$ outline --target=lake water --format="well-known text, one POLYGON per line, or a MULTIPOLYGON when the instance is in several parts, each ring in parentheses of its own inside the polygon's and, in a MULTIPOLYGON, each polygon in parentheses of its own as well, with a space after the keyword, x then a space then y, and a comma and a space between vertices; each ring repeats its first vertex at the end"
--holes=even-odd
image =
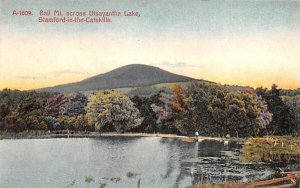
POLYGON ((183 142, 176 138, 172 139, 168 138, 148 137, 103 137, 99 138, 66 138, 44 139, 30 139, 0 140, 0 183, 1 187, 24 188, 59 187, 137 187, 140 178, 140 187, 183 187, 197 183, 203 175, 203 180, 212 182, 229 180, 244 181, 263 178, 273 173, 274 169, 266 165, 243 165, 239 163, 239 146, 233 143, 225 147, 223 142, 213 141, 205 141, 198 143, 189 143, 183 142), (90 183, 86 182, 86 176, 93 177, 90 183), (128 172, 132 172, 135 175, 131 177, 127 176, 128 172))

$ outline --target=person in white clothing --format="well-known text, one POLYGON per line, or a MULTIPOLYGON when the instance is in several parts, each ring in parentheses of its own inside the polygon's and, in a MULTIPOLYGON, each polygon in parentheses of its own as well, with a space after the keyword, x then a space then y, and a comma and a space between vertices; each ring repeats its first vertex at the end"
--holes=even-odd
POLYGON ((195 135, 197 139, 198 142, 198 138, 199 134, 196 130, 195 135))

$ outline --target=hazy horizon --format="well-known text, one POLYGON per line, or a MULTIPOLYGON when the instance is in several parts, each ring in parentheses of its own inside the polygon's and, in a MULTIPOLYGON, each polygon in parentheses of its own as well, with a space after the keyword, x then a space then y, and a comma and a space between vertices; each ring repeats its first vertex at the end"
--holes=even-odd
POLYGON ((132 0, 124 1, 115 0, 108 2, 104 1, 60 0, 51 1, 43 0, 38 2, 22 0, 16 1, 0 0, 1 17, 0 28, 0 89, 7 88, 26 90, 46 87, 80 81, 86 78, 107 72, 122 66, 132 64, 143 64, 155 66, 170 72, 198 79, 202 79, 224 84, 257 87, 261 86, 270 88, 271 84, 277 84, 280 88, 295 89, 300 87, 300 1, 240 1, 236 0, 220 1, 199 1, 193 0, 188 3, 179 0, 171 1, 143 1, 137 2, 132 0), (141 16, 137 18, 113 18, 113 22, 108 24, 75 24, 41 23, 37 22, 39 10, 54 10, 59 9, 63 11, 139 11, 141 16), (32 10, 35 15, 30 17, 12 16, 12 10, 32 10))
MULTIPOLYGON (((115 68, 106 72, 97 74, 96 75, 92 75, 86 78, 72 82, 69 82, 56 85, 46 86, 38 88, 23 89, 15 88, 4 88, 0 89, 0 91, 4 89, 15 89, 23 91, 30 90, 43 89, 41 88, 54 87, 60 85, 68 84, 73 83, 79 82, 92 77, 101 75, 107 73, 116 69, 130 65, 147 65, 145 64, 129 64, 119 67, 115 68)), ((274 83, 268 87, 260 86, 255 87, 247 85, 236 85, 237 86, 248 87, 252 87, 255 89, 256 88, 261 87, 270 89, 271 88, 273 84, 277 85, 278 84, 274 83)), ((229 84, 225 83, 217 82, 216 83, 224 85, 229 85, 236 86, 234 85, 236 84, 229 84)), ((167 70, 164 69, 159 67, 160 66, 148 65, 149 66, 153 66, 161 69, 165 71, 167 71, 167 70)), ((189 77, 191 78, 200 80, 204 80, 206 79, 199 78, 201 79, 197 78, 189 77)), ((291 89, 289 88, 279 88, 282 89, 291 89)), ((300 87, 296 88, 293 89, 300 89, 300 87)), ((181 76, 186 76, 190 77, 187 75, 183 75, 181 76)), ((207 81, 211 81, 212 80, 205 80, 207 81)), ((174 73, 169 71, 167 72, 174 73)), ((179 73, 178 75, 180 75, 179 73)))

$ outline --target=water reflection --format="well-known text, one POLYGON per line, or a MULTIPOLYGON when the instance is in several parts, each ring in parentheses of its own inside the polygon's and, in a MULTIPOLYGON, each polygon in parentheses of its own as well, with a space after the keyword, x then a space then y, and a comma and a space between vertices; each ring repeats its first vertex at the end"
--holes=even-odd
POLYGON ((229 181, 243 181, 264 178, 273 172, 275 168, 268 165, 239 164, 240 146, 235 143, 230 143, 225 147, 223 142, 205 140, 201 142, 191 143, 183 142, 179 139, 174 138, 140 137, 102 137, 100 138, 39 139, 31 140, 0 140, 0 186, 6 187, 86 187, 85 176, 92 176, 95 181, 89 182, 89 187, 98 187, 105 184, 108 187, 136 187, 139 179, 142 187, 184 187, 190 185, 199 183, 202 176, 204 182, 229 181), (132 177, 126 176, 129 171, 136 175, 132 177))
POLYGON ((168 164, 166 174, 163 178, 169 177, 174 170, 175 163, 179 162, 178 173, 173 187, 180 187, 182 181, 186 179, 190 179, 190 184, 194 185, 200 183, 202 178, 203 183, 221 181, 245 181, 245 179, 250 180, 264 178, 273 173, 274 169, 269 165, 253 165, 249 164, 245 165, 239 163, 240 151, 240 146, 231 141, 228 145, 223 142, 217 141, 205 140, 201 142, 192 143, 182 142, 177 139, 162 139, 160 143, 169 145, 169 156, 168 164), (174 150, 180 150, 177 152, 178 156, 174 159, 174 150))

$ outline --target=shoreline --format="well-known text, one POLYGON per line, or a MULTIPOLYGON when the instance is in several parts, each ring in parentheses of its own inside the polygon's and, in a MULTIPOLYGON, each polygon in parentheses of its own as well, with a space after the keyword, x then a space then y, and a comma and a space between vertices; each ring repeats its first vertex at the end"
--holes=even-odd
POLYGON ((7 139, 33 139, 54 138, 86 138, 107 137, 119 136, 130 137, 156 137, 177 138, 181 138, 186 136, 182 136, 174 134, 170 134, 150 133, 137 133, 127 132, 123 133, 111 132, 99 133, 101 132, 78 132, 70 131, 69 133, 66 131, 55 131, 51 132, 45 131, 31 131, 27 132, 27 131, 17 133, 11 132, 0 131, 0 140, 7 139))
MULTIPOLYGON (((50 132, 46 131, 31 131, 27 132, 27 131, 16 133, 12 132, 0 131, 0 140, 15 139, 41 139, 62 138, 91 138, 112 137, 150 137, 171 138, 178 138, 182 140, 185 139, 197 139, 194 137, 192 137, 174 134, 151 133, 144 133, 126 132, 124 133, 110 132, 101 133, 97 132, 72 132, 71 130, 69 134, 65 131, 50 132)), ((223 141, 229 139, 227 139, 220 137, 199 136, 198 139, 199 141, 208 140, 223 141)), ((244 140, 244 138, 231 138, 230 140, 244 140)))

